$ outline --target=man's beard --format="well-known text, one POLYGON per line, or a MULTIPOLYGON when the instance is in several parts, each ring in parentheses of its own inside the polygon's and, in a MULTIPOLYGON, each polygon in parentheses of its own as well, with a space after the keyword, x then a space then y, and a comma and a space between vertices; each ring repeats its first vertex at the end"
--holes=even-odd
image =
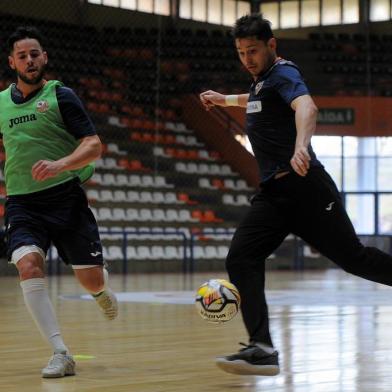
POLYGON ((42 81, 45 71, 45 67, 42 67, 38 74, 35 78, 31 79, 26 76, 26 74, 22 74, 18 72, 17 73, 18 77, 25 83, 29 85, 35 85, 42 81))
POLYGON ((274 63, 276 59, 276 56, 272 54, 268 57, 268 58, 267 62, 266 62, 264 67, 262 71, 258 73, 259 76, 263 74, 271 68, 271 67, 274 63))

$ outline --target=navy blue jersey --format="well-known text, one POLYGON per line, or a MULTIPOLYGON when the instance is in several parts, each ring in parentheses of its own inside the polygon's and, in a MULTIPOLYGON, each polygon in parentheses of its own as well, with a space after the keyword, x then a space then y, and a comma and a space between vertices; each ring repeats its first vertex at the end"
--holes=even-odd
MULTIPOLYGON (((68 87, 60 86, 56 88, 56 93, 59 109, 67 131, 73 135, 77 139, 79 139, 87 136, 96 135, 96 130, 79 97, 75 94, 73 90, 68 87)), ((15 104, 20 104, 26 102, 35 96, 41 89, 38 89, 34 91, 26 97, 24 98, 21 92, 16 87, 13 83, 11 93, 11 98, 15 104)))
MULTIPOLYGON (((247 133, 260 169, 261 183, 265 182, 280 172, 293 170, 289 163, 294 153, 296 137, 295 112, 290 105, 293 100, 300 96, 309 94, 308 89, 298 68, 294 63, 281 59, 275 63, 252 83, 246 112, 247 126, 247 133)), ((309 153, 311 157, 310 166, 321 166, 314 153, 310 144, 309 153)))

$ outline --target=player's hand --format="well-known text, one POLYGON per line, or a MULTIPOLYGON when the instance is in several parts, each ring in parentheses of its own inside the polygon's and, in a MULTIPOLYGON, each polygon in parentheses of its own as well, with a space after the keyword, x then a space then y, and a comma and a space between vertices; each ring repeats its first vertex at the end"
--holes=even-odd
POLYGON ((202 92, 200 95, 200 99, 203 105, 208 112, 211 109, 216 105, 221 106, 226 106, 225 95, 219 93, 212 90, 207 90, 209 91, 202 92))
POLYGON ((39 181, 43 181, 49 178, 55 177, 57 175, 61 172, 63 168, 63 164, 60 162, 56 161, 40 160, 33 165, 31 173, 34 180, 39 181))
POLYGON ((309 155, 307 147, 303 146, 300 146, 295 148, 295 152, 290 162, 290 163, 294 170, 297 174, 304 177, 308 172, 310 164, 310 155, 309 155))

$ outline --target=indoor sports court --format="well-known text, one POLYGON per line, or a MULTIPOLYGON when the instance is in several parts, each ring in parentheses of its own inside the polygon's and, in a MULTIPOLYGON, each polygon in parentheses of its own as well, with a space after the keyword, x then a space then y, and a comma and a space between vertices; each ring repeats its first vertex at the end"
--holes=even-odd
POLYGON ((270 306, 270 319, 274 342, 281 354, 281 374, 275 377, 241 376, 222 372, 213 362, 216 356, 236 351, 238 342, 246 341, 246 335, 239 316, 225 324, 218 325, 207 323, 198 316, 193 305, 195 288, 211 277, 226 277, 221 273, 198 273, 191 276, 178 274, 144 274, 130 275, 126 278, 114 275, 112 286, 119 295, 120 302, 118 319, 110 323, 102 318, 97 308, 70 276, 50 279, 49 290, 65 336, 72 348, 77 364, 77 376, 58 379, 41 379, 38 371, 47 362, 48 352, 25 309, 19 290, 13 278, 2 278, 2 300, 3 316, 1 325, 2 351, 1 390, 8 391, 124 391, 220 391, 237 390, 249 392, 264 391, 387 391, 391 383, 389 333, 391 320, 390 289, 354 278, 337 270, 319 272, 272 272, 268 274, 267 296, 270 306))
MULTIPOLYGON (((10 193, 10 178, 19 176, 6 166, 11 154, 2 147, 0 155, 0 301, 2 312, 0 327, 0 391, 91 392, 107 391, 168 392, 234 391, 319 392, 381 392, 392 391, 390 329, 392 320, 390 267, 392 252, 392 54, 392 1, 386 0, 76 0, 47 1, 4 0, 0 2, 0 91, 11 89, 11 100, 0 95, 0 133, 7 150, 7 133, 22 129, 34 132, 34 121, 54 109, 67 131, 80 140, 95 133, 72 133, 77 121, 56 89, 56 101, 40 99, 33 88, 41 81, 58 81, 63 93, 70 88, 79 100, 102 144, 102 153, 95 162, 95 171, 82 185, 99 229, 101 245, 91 240, 86 254, 105 259, 110 281, 103 276, 102 288, 110 287, 119 304, 115 320, 105 320, 94 300, 106 290, 85 291, 75 278, 71 266, 64 263, 68 248, 56 249, 54 242, 77 248, 68 238, 48 237, 52 242, 46 255, 44 283, 68 351, 55 351, 53 355, 74 356, 76 375, 41 375, 53 351, 48 343, 58 332, 43 338, 31 315, 42 305, 30 305, 14 264, 7 263, 7 250, 17 242, 11 238, 10 207, 17 197, 31 192, 10 193), (218 323, 204 321, 194 303, 201 285, 213 279, 231 280, 242 299, 233 296, 234 308, 243 307, 230 321, 218 323), (28 84, 16 66, 23 60, 14 43, 10 51, 7 39, 19 26, 34 26, 41 33, 36 57, 47 55, 43 75, 28 84), (270 23, 274 36, 263 37, 238 28, 239 17, 260 12, 270 23), (252 369, 259 374, 231 374, 216 365, 216 358, 255 349, 264 352, 261 360, 255 355, 225 362, 239 373, 252 369), (16 111, 31 99, 38 100, 33 113, 16 111), (310 146, 301 149, 301 135, 313 135, 310 146), (269 315, 263 304, 264 260, 265 264, 265 294, 269 315), (312 175, 316 170, 330 173, 321 179, 312 175), (279 366, 273 362, 274 350, 279 351, 279 366), (274 76, 281 66, 287 71, 274 76), (16 105, 4 106, 5 98, 16 105), (311 112, 313 101, 318 111, 311 112), (308 121, 301 121, 300 111, 308 121), (273 344, 268 343, 268 330, 273 344)), ((199 296, 207 314, 212 314, 211 302, 218 300, 220 317, 227 317, 227 297, 220 291, 199 296)), ((17 227, 41 233, 33 221, 27 221, 17 227)), ((25 70, 32 75, 38 74, 34 58, 25 70)), ((22 240, 18 246, 35 246, 41 243, 22 240)), ((78 259, 76 271, 91 264, 78 259)), ((33 138, 27 149, 34 150, 39 142, 33 138)), ((30 247, 25 254, 41 254, 30 247)), ((67 206, 67 195, 57 204, 67 206)))

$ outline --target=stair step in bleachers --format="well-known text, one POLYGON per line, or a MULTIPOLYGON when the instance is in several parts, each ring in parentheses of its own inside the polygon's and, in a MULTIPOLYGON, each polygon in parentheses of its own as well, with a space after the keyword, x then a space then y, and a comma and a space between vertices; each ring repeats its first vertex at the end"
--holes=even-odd
POLYGON ((250 204, 248 197, 245 195, 240 194, 235 196, 230 194, 226 194, 222 196, 222 203, 226 205, 241 206, 249 206, 250 204))
POLYGON ((118 165, 116 159, 112 158, 101 158, 95 161, 95 165, 96 169, 115 170, 124 170, 124 168, 118 165))
POLYGON ((216 161, 217 159, 218 153, 216 152, 209 153, 208 151, 203 149, 193 150, 188 150, 172 148, 165 148, 158 146, 153 146, 153 154, 158 157, 168 158, 173 159, 180 159, 201 160, 216 161))
POLYGON ((198 142, 195 136, 191 136, 177 135, 175 138, 177 144, 182 144, 188 146, 192 146, 203 147, 204 145, 204 143, 198 142))
POLYGON ((107 173, 103 174, 99 173, 94 173, 91 179, 90 184, 98 184, 104 186, 117 186, 122 187, 126 186, 130 187, 153 188, 174 188, 174 184, 170 184, 166 183, 165 177, 158 175, 154 176, 148 175, 142 175, 132 174, 132 175, 107 173))
POLYGON ((189 195, 185 193, 161 192, 141 191, 141 192, 129 190, 130 191, 105 189, 101 190, 93 189, 87 189, 87 197, 91 203, 100 202, 106 202, 121 203, 125 202, 129 203, 158 204, 190 204, 190 205, 198 203, 189 199, 189 195))
MULTIPOLYGON (((134 260, 183 260, 185 256, 185 251, 184 246, 175 246, 171 245, 163 246, 155 245, 150 247, 143 245, 136 246, 130 245, 126 247, 126 259, 131 262, 134 260)), ((207 246, 194 246, 193 253, 194 259, 199 260, 223 260, 226 258, 229 247, 224 245, 215 246, 209 245, 207 246)), ((103 255, 106 260, 110 261, 119 260, 123 260, 125 255, 122 247, 113 245, 107 247, 103 247, 103 255)))
POLYGON ((195 246, 193 255, 195 260, 216 259, 220 259, 222 260, 226 258, 228 251, 229 247, 224 245, 216 246, 209 245, 204 247, 202 246, 195 246))
POLYGON ((208 241, 212 240, 217 241, 231 241, 231 240, 235 231, 235 228, 215 227, 205 227, 193 230, 193 236, 195 240, 202 241, 208 241))
POLYGON ((130 138, 133 142, 146 143, 178 145, 193 147, 204 147, 204 143, 198 142, 195 136, 187 136, 175 135, 175 136, 167 134, 155 133, 145 132, 133 131, 130 138))
POLYGON ((199 218, 192 216, 190 211, 186 209, 177 210, 173 209, 169 209, 165 210, 161 209, 153 209, 141 208, 143 209, 129 208, 125 209, 121 208, 115 208, 111 209, 106 207, 98 208, 91 207, 92 210, 98 222, 104 221, 111 222, 200 222, 199 218))
POLYGON ((199 174, 204 175, 202 174, 215 175, 238 176, 238 174, 232 171, 229 165, 225 164, 220 165, 218 164, 209 164, 201 163, 199 164, 191 162, 176 162, 175 167, 175 171, 182 173, 199 174))
MULTIPOLYGON (((132 226, 104 226, 100 225, 100 234, 102 239, 113 241, 122 241, 124 238, 124 233, 125 231, 127 240, 152 241, 183 241, 184 239, 189 240, 192 236, 195 241, 231 241, 235 230, 234 228, 216 227, 191 228, 182 226, 178 227, 164 226, 166 227, 158 227, 142 226, 138 227, 132 226)), ((291 235, 285 239, 292 239, 291 235)))
POLYGON ((176 122, 166 122, 165 124, 165 128, 174 132, 181 133, 193 133, 193 131, 188 129, 187 129, 185 124, 180 122, 174 123, 176 122))
POLYGON ((122 156, 127 154, 127 152, 123 150, 120 150, 119 146, 115 143, 111 143, 105 144, 103 142, 102 147, 104 155, 105 154, 111 154, 120 155, 122 156))
POLYGON ((184 259, 184 246, 172 246, 155 246, 151 247, 145 246, 127 246, 127 256, 128 260, 168 260, 175 259, 180 260, 184 259))
POLYGON ((135 208, 113 208, 103 207, 99 208, 91 207, 94 215, 98 222, 170 222, 189 223, 193 222, 202 223, 220 223, 224 220, 217 216, 213 210, 196 210, 182 209, 178 210, 174 209, 163 209, 159 208, 153 209, 143 208, 139 209, 135 208))
POLYGON ((140 226, 142 227, 128 226, 123 227, 117 226, 110 226, 106 227, 100 226, 101 238, 105 240, 118 241, 124 239, 124 231, 126 234, 126 240, 151 241, 183 241, 190 238, 190 229, 186 227, 172 227, 168 226, 162 227, 158 227, 140 226))
POLYGON ((235 180, 226 179, 224 180, 218 178, 210 179, 201 177, 198 182, 200 187, 202 188, 214 190, 223 190, 227 189, 235 191, 254 191, 255 189, 247 185, 246 181, 241 179, 235 180))

